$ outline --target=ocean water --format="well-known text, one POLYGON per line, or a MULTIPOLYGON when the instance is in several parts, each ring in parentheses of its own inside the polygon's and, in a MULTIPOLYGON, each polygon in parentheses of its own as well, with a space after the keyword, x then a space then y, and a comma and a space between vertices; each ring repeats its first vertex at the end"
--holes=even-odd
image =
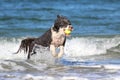
POLYGON ((0 0, 0 80, 120 80, 120 25, 120 0, 0 0), (21 40, 28 37, 39 37, 53 25, 56 18, 58 14, 68 17, 72 24, 74 28, 73 32, 72 32, 70 37, 68 37, 65 46, 65 52, 64 56, 60 59, 56 59, 52 57, 50 52, 49 52, 48 48, 41 48, 37 50, 37 54, 32 56, 31 60, 27 60, 27 55, 22 52, 18 54, 12 54, 18 50, 21 40))

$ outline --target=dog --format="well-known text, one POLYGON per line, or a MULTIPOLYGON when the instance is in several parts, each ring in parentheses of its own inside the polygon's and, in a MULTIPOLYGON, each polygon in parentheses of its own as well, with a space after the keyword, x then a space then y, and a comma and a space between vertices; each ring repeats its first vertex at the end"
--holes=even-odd
POLYGON ((57 58, 61 58, 64 53, 64 48, 66 40, 66 36, 67 36, 64 31, 67 27, 68 28, 72 30, 73 30, 73 28, 71 22, 64 16, 57 15, 57 19, 55 21, 53 26, 41 36, 37 38, 27 38, 22 40, 21 43, 21 44, 17 52, 15 53, 21 52, 19 51, 24 50, 25 53, 28 53, 27 59, 30 59, 30 57, 32 54, 36 54, 35 50, 34 49, 35 45, 39 45, 45 47, 49 47, 49 48, 51 52, 53 57, 57 58), (58 54, 56 52, 56 48, 58 48, 59 46, 60 50, 58 54))

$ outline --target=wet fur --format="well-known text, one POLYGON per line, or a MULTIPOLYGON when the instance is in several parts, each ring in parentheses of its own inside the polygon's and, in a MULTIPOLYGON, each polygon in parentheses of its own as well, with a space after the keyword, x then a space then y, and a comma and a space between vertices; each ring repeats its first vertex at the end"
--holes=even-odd
MULTIPOLYGON (((25 53, 28 53, 27 59, 30 59, 31 54, 34 54, 35 53, 33 49, 35 45, 35 44, 40 45, 44 47, 52 47, 50 48, 51 50, 53 54, 54 58, 56 55, 55 54, 57 53, 53 53, 54 52, 55 52, 54 48, 57 48, 54 46, 54 42, 52 45, 53 38, 52 37, 53 32, 58 33, 60 28, 66 27, 67 25, 71 25, 70 21, 65 17, 61 16, 58 15, 56 20, 55 21, 54 26, 47 31, 41 36, 37 38, 27 38, 22 40, 19 48, 17 52, 15 53, 21 52, 19 51, 24 50, 25 53)), ((61 48, 61 52, 60 53, 62 54, 58 55, 61 57, 63 54, 63 52, 64 48, 63 50, 66 40, 66 36, 64 36, 64 40, 62 44, 58 46, 56 46, 61 48)))
POLYGON ((30 52, 29 51, 30 46, 32 42, 33 41, 37 38, 27 38, 22 40, 19 48, 17 52, 16 53, 16 54, 22 51, 23 49, 24 53, 30 52))

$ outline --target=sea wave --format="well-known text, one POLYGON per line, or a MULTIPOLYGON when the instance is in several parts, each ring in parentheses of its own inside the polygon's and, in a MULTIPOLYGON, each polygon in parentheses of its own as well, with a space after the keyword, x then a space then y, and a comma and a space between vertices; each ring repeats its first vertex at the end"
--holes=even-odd
MULTIPOLYGON (((71 38, 73 39, 67 40, 67 41, 65 49, 66 56, 72 57, 70 56, 74 57, 85 56, 98 55, 103 54, 107 54, 107 50, 108 50, 119 45, 120 43, 120 37, 105 38, 101 38, 91 37, 78 37, 80 38, 76 37, 77 38, 71 38)), ((118 49, 117 47, 116 49, 118 49)))
MULTIPOLYGON (((97 37, 72 37, 71 39, 67 39, 65 46, 65 53, 64 57, 78 57, 87 56, 96 55, 107 54, 108 51, 115 51, 113 52, 117 51, 117 53, 120 53, 119 47, 120 43, 120 37, 118 36, 116 36, 114 37, 107 38, 103 37, 105 38, 97 37)), ((0 44, 0 48, 1 54, 0 59, 10 58, 11 59, 13 58, 12 53, 16 52, 19 47, 20 43, 22 39, 26 38, 27 37, 15 38, 2 38, 1 36, 0 40, 1 40, 0 44)), ((13 57, 15 58, 19 57, 17 56, 13 57)), ((22 57, 25 55, 20 56, 22 57)))
POLYGON ((2 75, 0 72, 1 78, 2 79, 7 80, 7 79, 11 80, 15 79, 19 80, 23 79, 21 80, 27 80, 25 79, 30 80, 28 79, 37 80, 41 80, 39 79, 46 80, 46 79, 53 80, 57 80, 55 79, 64 80, 72 79, 77 80, 89 80, 93 79, 98 80, 102 79, 103 80, 118 80, 120 79, 119 75, 120 65, 116 65, 112 64, 113 65, 104 64, 106 65, 82 65, 69 67, 67 66, 54 66, 54 67, 44 63, 35 62, 31 61, 30 62, 26 61, 4 60, 2 61, 1 59, 0 66, 0 70, 2 71, 2 75), (78 72, 80 73, 78 74, 74 73, 75 71, 78 72), (50 74, 45 74, 48 73, 50 74), (104 73, 105 75, 102 74, 104 73), (92 69, 92 73, 91 71, 92 69), (66 72, 67 70, 67 74, 66 72), (74 69, 74 72, 73 71, 74 69), (17 73, 18 72, 20 73, 17 73), (109 75, 110 74, 112 75, 109 75))

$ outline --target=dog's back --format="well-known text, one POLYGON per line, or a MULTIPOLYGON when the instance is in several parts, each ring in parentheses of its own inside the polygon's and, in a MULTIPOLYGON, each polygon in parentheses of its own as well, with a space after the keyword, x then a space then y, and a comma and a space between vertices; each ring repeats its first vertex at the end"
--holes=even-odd
MULTIPOLYGON (((17 52, 16 53, 16 54, 22 51, 23 49, 24 53, 27 53, 28 55, 28 60, 30 57, 30 55, 33 50, 33 48, 35 44, 40 45, 44 47, 49 47, 51 43, 52 39, 51 36, 52 32, 51 34, 51 29, 48 30, 48 31, 41 36, 37 38, 27 38, 22 40, 19 48, 17 52)), ((33 52, 32 54, 34 54, 33 52)))
POLYGON ((49 47, 51 43, 52 39, 51 34, 52 36, 51 29, 50 29, 41 36, 33 41, 33 43, 46 47, 49 47))

